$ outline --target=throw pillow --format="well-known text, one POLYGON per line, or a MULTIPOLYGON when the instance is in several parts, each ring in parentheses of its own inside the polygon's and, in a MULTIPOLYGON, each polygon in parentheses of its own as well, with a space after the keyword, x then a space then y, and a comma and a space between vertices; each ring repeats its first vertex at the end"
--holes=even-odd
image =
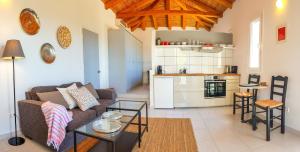
POLYGON ((76 101, 75 100, 70 94, 68 91, 70 89, 77 89, 77 87, 75 83, 74 84, 66 88, 57 88, 57 89, 62 95, 67 103, 69 108, 67 109, 72 109, 76 107, 77 107, 76 101))
POLYGON ((90 83, 87 84, 83 86, 85 87, 89 90, 87 91, 91 91, 89 92, 97 99, 99 99, 99 96, 97 92, 94 88, 92 84, 90 83))
POLYGON ((65 100, 61 93, 58 91, 53 91, 51 92, 37 93, 38 98, 42 101, 46 102, 47 101, 51 101, 53 103, 61 105, 67 108, 68 109, 69 109, 69 105, 68 104, 65 100))
POLYGON ((97 105, 99 105, 99 103, 95 97, 90 93, 86 87, 80 87, 82 88, 77 89, 79 88, 73 89, 68 89, 69 93, 73 96, 77 103, 77 104, 82 111, 86 111, 88 109, 97 105))

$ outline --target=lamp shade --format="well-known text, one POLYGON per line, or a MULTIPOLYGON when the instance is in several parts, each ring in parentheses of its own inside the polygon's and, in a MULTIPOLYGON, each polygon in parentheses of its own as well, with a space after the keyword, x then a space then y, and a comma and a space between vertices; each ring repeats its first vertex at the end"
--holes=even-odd
POLYGON ((25 56, 23 52, 23 50, 21 44, 19 40, 8 40, 6 43, 2 56, 3 59, 21 58, 24 58, 25 56))

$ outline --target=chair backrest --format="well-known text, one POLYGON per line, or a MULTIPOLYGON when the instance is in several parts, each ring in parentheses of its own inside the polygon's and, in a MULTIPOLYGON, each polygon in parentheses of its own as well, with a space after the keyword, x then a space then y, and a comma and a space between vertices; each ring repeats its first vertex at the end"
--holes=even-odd
POLYGON ((274 100, 274 95, 281 97, 281 101, 285 104, 287 88, 288 81, 288 77, 286 76, 272 76, 271 88, 270 99, 274 100))
POLYGON ((249 74, 248 81, 249 84, 259 84, 260 82, 260 75, 253 74, 249 74))

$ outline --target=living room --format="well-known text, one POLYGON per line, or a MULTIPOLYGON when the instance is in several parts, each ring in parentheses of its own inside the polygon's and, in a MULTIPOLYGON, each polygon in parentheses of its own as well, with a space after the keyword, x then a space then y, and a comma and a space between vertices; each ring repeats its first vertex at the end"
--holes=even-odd
POLYGON ((300 22, 297 18, 300 2, 295 0, 142 0, 72 0, 25 0, 0 0, 0 17, 2 21, 0 27, 0 103, 0 151, 8 152, 29 151, 37 152, 50 151, 134 151, 219 152, 300 151, 300 122, 298 118, 300 105, 297 101, 300 96, 296 93, 300 74, 292 67, 298 64, 298 29, 300 22))

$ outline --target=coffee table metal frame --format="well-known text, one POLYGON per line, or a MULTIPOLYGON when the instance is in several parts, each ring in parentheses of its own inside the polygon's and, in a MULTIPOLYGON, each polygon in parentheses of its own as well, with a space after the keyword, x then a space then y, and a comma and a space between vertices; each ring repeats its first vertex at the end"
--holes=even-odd
POLYGON ((107 107, 106 106, 106 111, 112 110, 111 111, 117 110, 132 111, 137 112, 138 116, 138 123, 131 122, 131 124, 136 125, 138 125, 138 142, 139 140, 138 146, 140 147, 142 137, 146 130, 148 133, 148 105, 146 101, 137 101, 129 100, 118 100, 120 101, 116 101, 113 105, 115 104, 119 104, 119 107, 112 107, 112 105, 107 107), (122 108, 121 106, 121 102, 129 102, 144 103, 138 108, 122 108), (146 116, 146 123, 142 123, 141 120, 142 115, 141 112, 142 111, 145 106, 146 116), (142 130, 142 126, 146 127, 142 130))
MULTIPOLYGON (((116 150, 116 140, 117 142, 118 138, 113 139, 105 138, 100 136, 94 135, 93 134, 78 130, 79 129, 75 129, 73 133, 74 135, 74 152, 77 152, 77 139, 76 135, 79 134, 89 137, 90 137, 100 140, 105 141, 111 143, 112 147, 110 148, 112 148, 112 152, 115 152, 116 150)), ((119 133, 114 137, 118 136, 119 138, 123 132, 124 133, 126 129, 127 129, 129 125, 133 123, 133 121, 137 118, 138 114, 138 112, 137 112, 132 116, 129 117, 133 117, 127 122, 120 122, 126 125, 122 128, 122 129, 118 131, 119 133)), ((95 121, 99 120, 100 119, 95 119, 94 121, 90 122, 93 123, 95 121)), ((83 126, 85 126, 84 124, 83 126)))

